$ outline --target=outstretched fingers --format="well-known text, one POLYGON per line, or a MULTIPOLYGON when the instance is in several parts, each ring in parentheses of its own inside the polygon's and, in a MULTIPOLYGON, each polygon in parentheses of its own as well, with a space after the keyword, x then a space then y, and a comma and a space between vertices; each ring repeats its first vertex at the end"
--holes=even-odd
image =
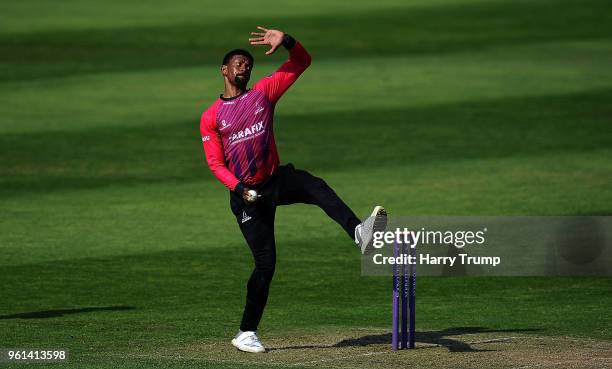
POLYGON ((274 53, 279 46, 280 45, 275 43, 277 42, 273 42, 272 38, 275 31, 270 32, 270 30, 261 26, 257 26, 256 28, 264 32, 250 32, 251 36, 256 36, 249 38, 250 45, 271 45, 271 48, 264 54, 269 55, 274 53))
MULTIPOLYGON (((249 41, 251 45, 260 45, 269 44, 269 42, 265 41, 265 33, 259 32, 251 32, 251 35, 257 37, 253 37, 249 38, 249 41)), ((256 27, 262 30, 266 31, 268 30, 260 26, 256 27)))

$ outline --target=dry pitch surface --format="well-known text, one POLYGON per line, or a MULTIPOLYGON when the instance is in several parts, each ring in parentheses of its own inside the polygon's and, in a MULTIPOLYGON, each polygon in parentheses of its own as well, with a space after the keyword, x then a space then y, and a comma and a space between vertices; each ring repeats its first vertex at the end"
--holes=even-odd
POLYGON ((128 358, 197 363, 204 367, 258 365, 266 367, 366 368, 524 368, 612 368, 612 343, 585 338, 563 337, 552 337, 492 332, 455 335, 434 338, 425 332, 422 340, 417 340, 417 349, 392 352, 390 348, 390 333, 375 329, 363 329, 342 332, 338 331, 290 338, 271 338, 264 341, 269 350, 264 354, 250 354, 239 352, 233 348, 229 342, 210 342, 165 349, 150 353, 127 354, 128 358))

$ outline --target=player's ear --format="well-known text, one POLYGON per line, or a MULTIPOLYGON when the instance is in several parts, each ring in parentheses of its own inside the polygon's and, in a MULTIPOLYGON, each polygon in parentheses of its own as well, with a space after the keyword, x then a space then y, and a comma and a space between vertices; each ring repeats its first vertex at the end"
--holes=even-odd
POLYGON ((221 65, 221 68, 220 69, 223 76, 227 76, 228 72, 228 68, 227 65, 221 65))

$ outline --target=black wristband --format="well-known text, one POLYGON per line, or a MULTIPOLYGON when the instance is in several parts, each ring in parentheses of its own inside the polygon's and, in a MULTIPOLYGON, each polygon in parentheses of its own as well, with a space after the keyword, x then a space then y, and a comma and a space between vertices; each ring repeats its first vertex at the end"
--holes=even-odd
POLYGON ((234 191, 236 193, 240 196, 242 197, 243 191, 245 187, 245 185, 240 182, 235 186, 234 191))
POLYGON ((285 33, 283 37, 282 44, 287 50, 289 50, 295 46, 296 41, 293 37, 288 34, 285 33))

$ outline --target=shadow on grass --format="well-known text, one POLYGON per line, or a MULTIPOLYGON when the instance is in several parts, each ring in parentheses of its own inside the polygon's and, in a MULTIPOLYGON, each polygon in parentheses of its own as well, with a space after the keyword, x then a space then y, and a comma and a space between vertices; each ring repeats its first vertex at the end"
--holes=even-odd
MULTIPOLYGON (((364 11, 309 15, 273 16, 267 18, 266 23, 288 31, 304 42, 316 60, 324 58, 346 58, 379 55, 414 55, 432 53, 442 53, 544 42, 605 39, 612 35, 612 27, 606 16, 612 10, 609 1, 562 1, 546 0, 541 1, 485 2, 428 7, 395 7, 364 11), (367 32, 363 32, 363 24, 371 25, 367 32)), ((202 22, 142 27, 119 27, 112 29, 76 29, 59 31, 55 30, 18 34, 0 34, 0 60, 7 65, 0 73, 0 80, 26 80, 87 73, 158 68, 170 68, 220 64, 220 58, 229 49, 245 46, 249 32, 256 25, 251 18, 233 18, 229 28, 227 19, 208 19, 202 22)), ((273 57, 280 59, 285 55, 273 57)))
MULTIPOLYGON (((515 333, 536 332, 541 330, 533 328, 521 329, 490 329, 482 327, 455 327, 437 331, 418 331, 416 334, 416 339, 418 343, 423 343, 441 346, 446 348, 451 352, 480 352, 489 350, 476 349, 471 346, 472 342, 466 342, 453 338, 448 338, 448 336, 459 336, 467 334, 498 333, 515 333)), ((390 348, 392 338, 391 333, 383 333, 385 334, 368 335, 356 338, 345 339, 333 345, 300 345, 272 348, 268 351, 299 349, 310 349, 340 347, 358 347, 372 345, 388 344, 390 348)), ((479 342, 487 342, 485 340, 479 342)))
MULTIPOLYGON (((612 90, 605 89, 555 96, 525 97, 448 104, 429 107, 394 109, 375 109, 351 112, 285 115, 277 117, 277 144, 284 161, 293 161, 297 167, 313 171, 357 168, 361 170, 378 169, 386 165, 397 168, 404 164, 475 159, 519 157, 537 157, 552 153, 586 152, 612 147, 612 136, 608 134, 611 109, 612 90), (376 150, 363 150, 372 145, 373 138, 382 143, 376 150), (378 137, 372 137, 372 122, 377 122, 378 137)), ((113 185, 135 185, 165 182, 180 182, 213 179, 204 163, 197 119, 192 122, 181 122, 138 127, 103 127, 78 131, 19 133, 0 135, 0 159, 4 164, 0 169, 0 198, 31 193, 96 188, 113 185)))
MULTIPOLYGON (((437 331, 420 331, 416 333, 416 338, 417 342, 437 345, 445 347, 452 352, 468 352, 487 351, 472 348, 470 343, 459 340, 455 338, 446 338, 449 336, 459 336, 467 334, 496 333, 513 333, 536 332, 541 330, 539 329, 530 328, 526 329, 502 329, 496 330, 480 327, 455 327, 437 331)), ((337 347, 364 346, 374 344, 391 344, 391 333, 376 335, 369 335, 353 339, 344 339, 333 346, 337 347)))
POLYGON ((70 309, 59 309, 38 311, 12 314, 0 316, 0 320, 17 319, 40 319, 60 317, 68 315, 92 312, 101 311, 114 311, 133 310, 137 308, 130 306, 107 306, 105 307, 90 307, 70 309))

